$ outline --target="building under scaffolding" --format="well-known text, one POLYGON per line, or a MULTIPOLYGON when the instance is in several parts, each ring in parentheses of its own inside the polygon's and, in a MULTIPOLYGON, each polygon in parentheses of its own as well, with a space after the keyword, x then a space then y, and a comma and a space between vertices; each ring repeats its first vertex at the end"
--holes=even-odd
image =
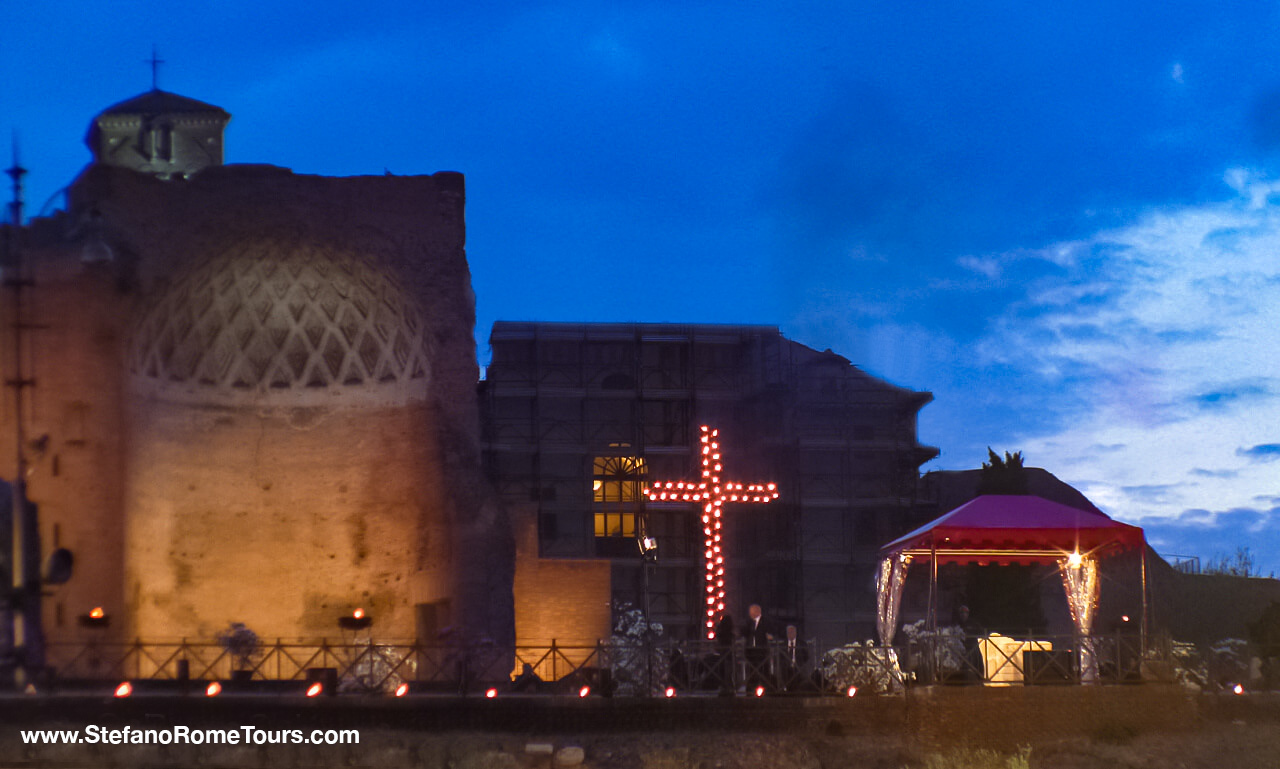
POLYGON ((919 468, 938 452, 916 441, 917 414, 932 394, 904 389, 869 375, 830 350, 820 352, 787 339, 773 326, 498 322, 490 335, 492 357, 481 395, 487 469, 520 525, 536 526, 539 558, 608 560, 613 601, 643 607, 675 637, 699 637, 704 621, 702 509, 691 501, 645 502, 645 483, 696 479, 700 470, 699 425, 719 429, 725 481, 777 483, 780 496, 767 505, 725 505, 724 548, 728 610, 742 621, 749 603, 759 603, 773 621, 798 624, 803 635, 834 643, 872 637, 875 619, 873 577, 877 548, 920 522, 926 514, 917 503, 919 468), (644 536, 656 539, 658 559, 647 568, 638 543, 644 536))

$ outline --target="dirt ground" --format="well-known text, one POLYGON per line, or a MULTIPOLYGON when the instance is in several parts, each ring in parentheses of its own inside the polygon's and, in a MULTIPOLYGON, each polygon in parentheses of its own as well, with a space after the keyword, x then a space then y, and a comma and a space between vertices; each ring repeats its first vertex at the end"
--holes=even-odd
POLYGON ((334 767, 420 767, 424 769, 748 769, 1186 769, 1280 769, 1280 695, 1241 698, 1207 695, 1196 697, 1144 689, 1086 692, 1065 689, 1055 692, 937 692, 914 703, 885 698, 854 702, 689 701, 676 711, 643 702, 515 702, 503 718, 482 729, 445 723, 448 712, 469 708, 474 713, 496 713, 483 701, 408 704, 347 702, 317 703, 277 713, 264 713, 271 699, 207 703, 202 700, 164 699, 122 703, 11 700, 0 714, 0 769, 95 767, 141 769, 279 769, 334 767), (138 728, 197 723, 204 708, 215 706, 216 723, 359 728, 358 745, 29 745, 19 741, 19 728, 74 728, 109 718, 138 728), (629 728, 612 728, 611 719, 629 728))
POLYGON ((1102 734, 1092 738, 1075 738, 1002 750, 913 745, 898 737, 769 736, 722 734, 706 735, 591 735, 578 739, 561 736, 553 740, 498 738, 491 736, 461 737, 447 745, 422 746, 406 755, 407 763, 360 764, 370 766, 414 765, 444 769, 540 769, 554 766, 551 756, 526 753, 528 745, 550 744, 557 750, 567 746, 582 747, 585 758, 583 769, 1016 769, 1248 769, 1280 768, 1280 724, 1253 725, 1218 723, 1191 732, 1148 734, 1102 734))

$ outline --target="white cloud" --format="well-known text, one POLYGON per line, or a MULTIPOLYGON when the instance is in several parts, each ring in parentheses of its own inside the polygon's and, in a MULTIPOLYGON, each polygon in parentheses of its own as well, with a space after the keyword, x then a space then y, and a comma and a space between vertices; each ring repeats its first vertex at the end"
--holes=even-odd
POLYGON ((1171 68, 1170 75, 1171 79, 1180 84, 1184 84, 1184 69, 1181 63, 1174 63, 1171 68))
POLYGON ((1025 301, 1009 309, 977 348, 986 362, 1013 365, 1046 378, 1062 398, 1047 397, 1044 408, 1063 409, 1066 402, 1088 404, 1062 416, 1062 426, 1052 433, 1024 434, 1013 439, 1033 463, 1078 486, 1106 511, 1126 520, 1175 517, 1189 509, 1226 510, 1251 506, 1259 495, 1277 493, 1275 465, 1255 460, 1260 448, 1280 443, 1280 302, 1280 206, 1270 200, 1280 184, 1244 170, 1228 172, 1226 181, 1239 195, 1229 202, 1153 211, 1128 226, 1100 233, 1087 241, 1049 246, 1042 257, 1065 267, 1069 276, 1030 287, 1025 301))
POLYGON ((985 257, 963 256, 957 259, 957 264, 962 267, 982 275, 993 280, 999 278, 1002 272, 1001 264, 999 260, 993 257, 985 257))

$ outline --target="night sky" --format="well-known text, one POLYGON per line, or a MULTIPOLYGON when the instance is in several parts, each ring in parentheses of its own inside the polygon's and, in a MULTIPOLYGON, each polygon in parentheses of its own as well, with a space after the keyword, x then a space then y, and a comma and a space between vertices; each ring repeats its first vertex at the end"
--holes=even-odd
POLYGON ((937 397, 920 415, 920 439, 943 451, 925 470, 977 468, 989 447, 1014 451, 1076 486, 1112 516, 1144 526, 1157 551, 1210 557, 1250 546, 1264 573, 1280 570, 1280 60, 1280 8, 1269 2, 1078 2, 1058 11, 1035 4, 979 0, 945 9, 878 3, 662 3, 349 3, 228 0, 222 3, 6 2, 0 12, 0 128, 16 132, 29 174, 28 211, 34 214, 89 161, 82 139, 95 112, 150 88, 152 44, 159 48, 159 87, 224 107, 234 116, 227 133, 227 162, 269 163, 324 175, 464 172, 468 188, 468 252, 476 292, 481 363, 493 320, 639 321, 777 324, 790 339, 839 352, 872 374, 937 397))

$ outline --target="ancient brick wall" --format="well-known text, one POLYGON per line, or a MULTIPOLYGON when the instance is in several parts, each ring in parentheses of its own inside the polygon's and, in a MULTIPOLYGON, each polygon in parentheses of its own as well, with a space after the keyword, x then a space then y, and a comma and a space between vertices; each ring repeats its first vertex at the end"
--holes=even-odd
POLYGON ((555 641, 559 646, 594 646, 598 640, 607 639, 611 633, 610 590, 610 563, 603 560, 539 559, 533 515, 515 516, 521 523, 518 528, 518 552, 515 582, 517 644, 521 646, 543 646, 555 641))
MULTIPOLYGON (((56 640, 83 640, 104 635, 104 631, 82 628, 77 620, 98 606, 115 621, 109 631, 117 631, 124 607, 121 513, 123 458, 123 396, 120 372, 120 340, 125 332, 116 275, 108 266, 82 264, 80 251, 62 240, 64 222, 50 223, 25 233, 24 262, 33 268, 33 284, 24 291, 23 376, 35 383, 24 391, 28 497, 39 505, 43 555, 60 546, 71 550, 75 559, 73 579, 65 585, 45 589, 44 620, 47 636, 56 640)), ((15 431, 13 390, 6 388, 0 413, 0 477, 12 480, 15 470, 15 431)), ((14 377, 11 294, 6 293, 0 360, 5 380, 14 377)))
MULTIPOLYGON (((64 626, 95 604, 113 614, 112 631, 131 636, 207 638, 231 621, 244 622, 265 637, 335 637, 337 616, 359 604, 374 615, 377 636, 404 638, 415 636, 414 604, 447 600, 454 628, 508 641, 514 638, 511 593, 514 547, 504 514, 480 473, 473 296, 465 257, 462 176, 448 172, 428 177, 309 178, 271 167, 213 167, 189 180, 162 181, 121 169, 94 166, 73 185, 61 250, 69 288, 45 291, 46 315, 57 322, 35 360, 45 377, 28 432, 52 435, 45 454, 35 460, 32 496, 44 504, 45 551, 54 531, 78 554, 76 579, 60 593, 64 626), (426 387, 385 388, 373 363, 358 387, 338 376, 320 388, 270 384, 229 390, 204 381, 147 378, 138 366, 139 325, 186 275, 232 248, 238 259, 284 260, 293 242, 367 260, 416 313, 427 358, 426 387), (114 254, 108 264, 84 264, 75 224, 89 222, 114 254), (67 418, 69 402, 77 407, 89 420, 67 418), (65 484, 52 480, 54 455, 65 484)), ((349 364, 366 353, 354 336, 336 358, 349 364)), ((332 283, 345 302, 357 301, 339 274, 332 283)), ((189 332, 213 336, 224 333, 211 321, 189 332)), ((339 317, 325 333, 350 333, 339 317)), ((293 296, 273 299, 294 313, 293 296)), ((154 346, 168 351, 169 340, 156 337, 154 346)), ((228 324, 240 310, 223 308, 228 324)))

